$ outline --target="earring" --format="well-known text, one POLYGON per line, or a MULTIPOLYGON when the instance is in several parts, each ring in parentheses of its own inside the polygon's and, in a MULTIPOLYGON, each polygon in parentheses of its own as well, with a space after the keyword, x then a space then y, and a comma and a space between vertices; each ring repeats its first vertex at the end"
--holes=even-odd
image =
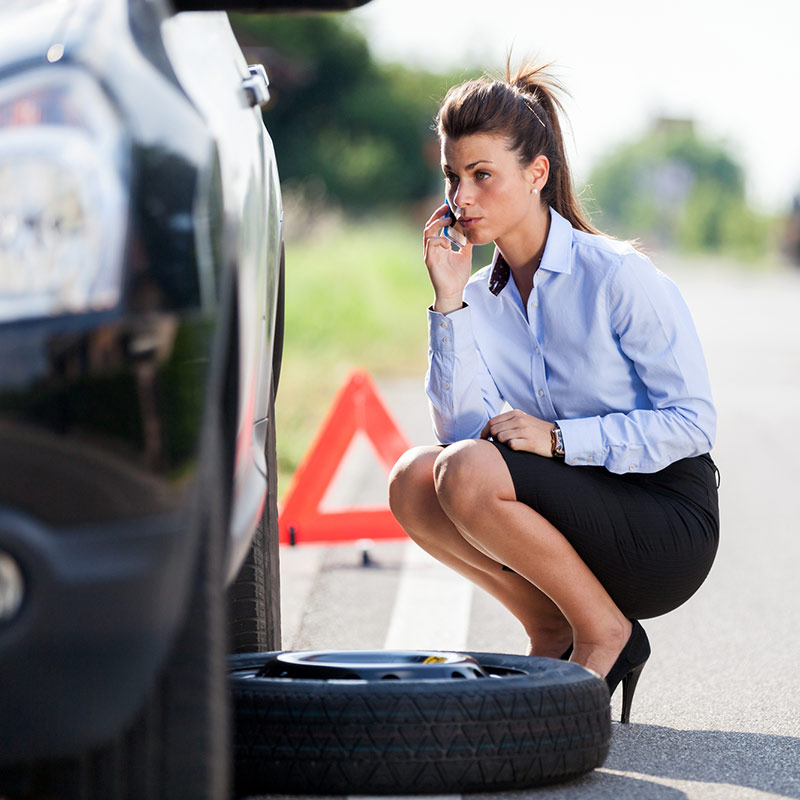
POLYGON ((538 191, 540 191, 536 188, 534 188, 533 187, 532 192, 534 195, 538 195, 538 191))

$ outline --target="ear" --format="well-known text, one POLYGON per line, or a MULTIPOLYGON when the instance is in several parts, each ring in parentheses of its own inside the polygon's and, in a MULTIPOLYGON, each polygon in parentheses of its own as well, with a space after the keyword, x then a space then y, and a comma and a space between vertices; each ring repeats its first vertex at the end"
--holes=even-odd
POLYGON ((533 159, 526 169, 527 177, 530 184, 531 192, 535 188, 540 195, 547 183, 549 176, 549 160, 545 155, 541 154, 533 159))

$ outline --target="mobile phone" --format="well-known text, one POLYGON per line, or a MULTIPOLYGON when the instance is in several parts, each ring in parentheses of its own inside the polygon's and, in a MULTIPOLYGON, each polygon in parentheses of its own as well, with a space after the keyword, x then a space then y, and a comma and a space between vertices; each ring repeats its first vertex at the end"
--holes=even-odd
POLYGON ((445 194, 445 201, 448 207, 450 215, 453 221, 451 225, 445 226, 442 231, 443 236, 451 243, 456 252, 466 246, 467 242, 467 238, 463 232, 458 226, 457 221, 457 217, 454 208, 445 194))

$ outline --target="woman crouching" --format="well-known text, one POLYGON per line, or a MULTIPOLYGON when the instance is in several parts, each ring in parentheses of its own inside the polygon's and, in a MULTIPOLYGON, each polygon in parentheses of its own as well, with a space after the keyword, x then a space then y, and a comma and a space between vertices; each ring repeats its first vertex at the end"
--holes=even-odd
POLYGON ((636 681, 651 651, 639 619, 662 615, 686 601, 704 581, 715 557, 719 529, 715 467, 709 453, 715 437, 716 418, 702 349, 689 312, 676 286, 633 246, 601 235, 585 220, 573 190, 558 117, 557 85, 542 67, 525 66, 504 81, 474 80, 449 90, 437 117, 447 201, 430 218, 424 230, 424 257, 435 299, 428 311, 429 361, 426 388, 439 446, 415 448, 398 460, 390 479, 390 506, 408 535, 426 551, 497 598, 524 625, 533 655, 568 658, 605 677, 611 692, 624 680, 622 720, 627 722, 636 681), (470 276, 472 246, 492 242, 496 245, 492 263, 470 276), (452 227, 466 238, 463 248, 451 248, 452 227))

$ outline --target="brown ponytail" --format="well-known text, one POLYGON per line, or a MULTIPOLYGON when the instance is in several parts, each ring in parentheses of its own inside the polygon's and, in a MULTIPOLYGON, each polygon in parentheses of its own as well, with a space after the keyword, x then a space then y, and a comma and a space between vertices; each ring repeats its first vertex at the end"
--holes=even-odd
POLYGON ((457 138, 478 133, 501 134, 507 139, 510 149, 517 154, 521 166, 526 167, 540 154, 548 158, 550 166, 549 178, 542 190, 542 200, 568 220, 574 228, 591 233, 599 232, 586 220, 573 188, 558 114, 564 111, 557 94, 565 91, 561 85, 547 70, 550 64, 523 63, 512 77, 509 60, 504 81, 484 77, 466 82, 449 90, 435 119, 439 137, 457 138))

